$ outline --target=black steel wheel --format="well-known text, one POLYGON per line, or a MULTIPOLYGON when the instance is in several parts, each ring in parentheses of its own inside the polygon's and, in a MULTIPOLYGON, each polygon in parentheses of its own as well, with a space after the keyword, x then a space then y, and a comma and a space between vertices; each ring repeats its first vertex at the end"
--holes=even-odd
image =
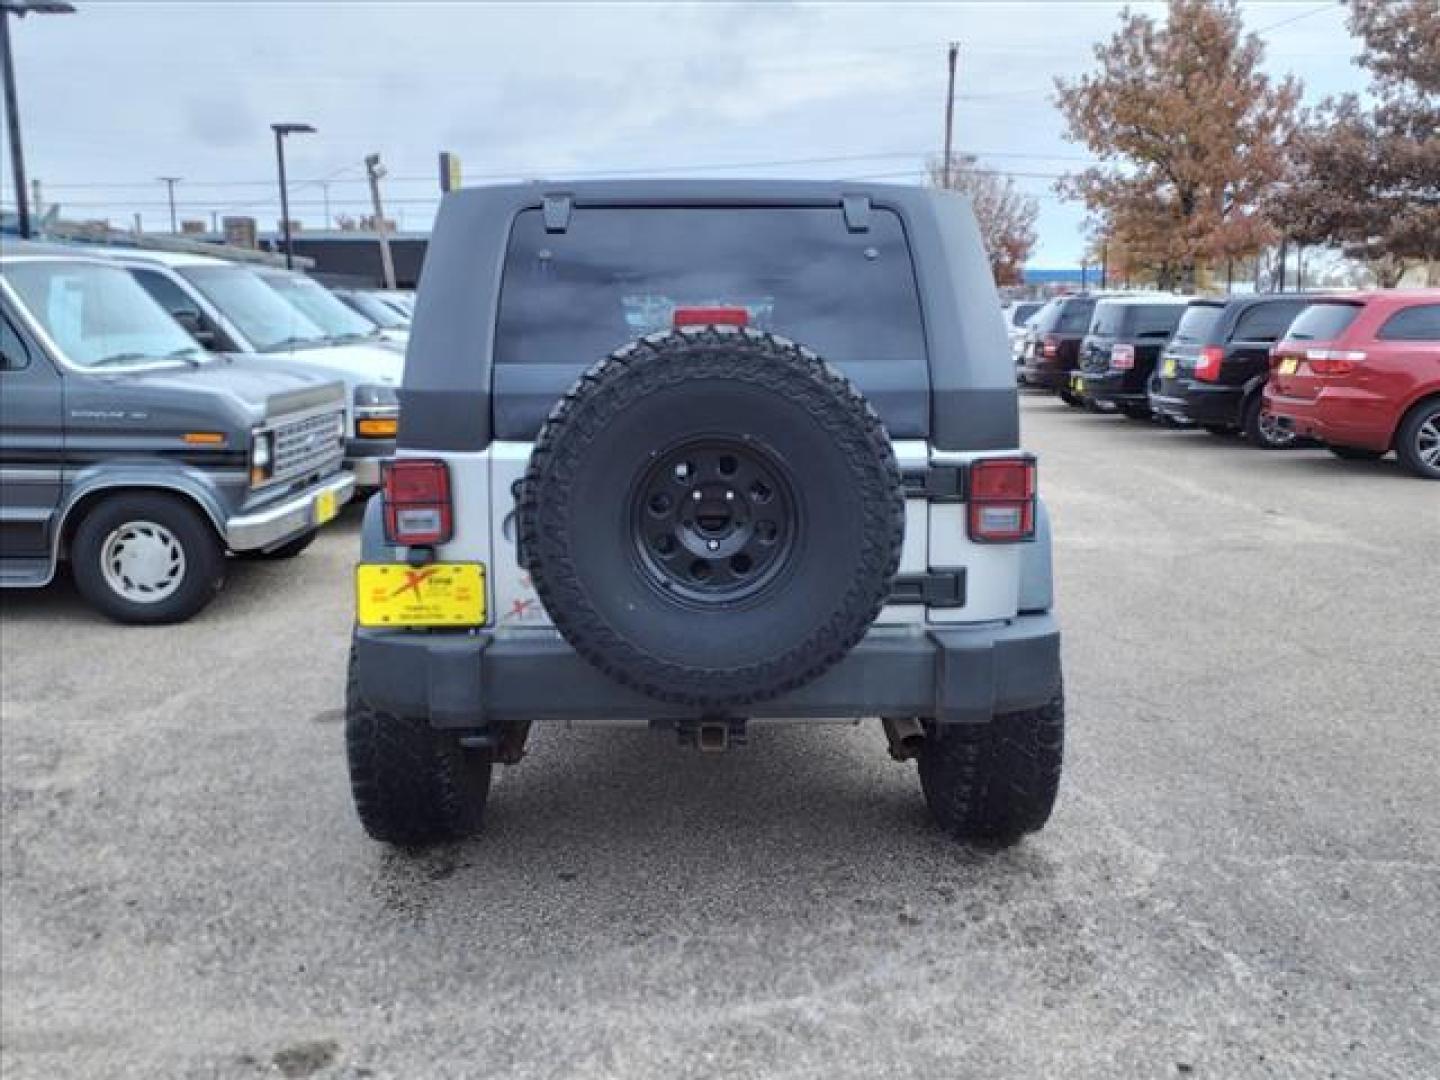
POLYGON ((658 456, 632 494, 634 537, 642 563, 657 584, 677 597, 699 604, 733 604, 759 594, 782 571, 796 548, 799 533, 798 506, 781 463, 755 442, 714 439, 685 442, 658 456))

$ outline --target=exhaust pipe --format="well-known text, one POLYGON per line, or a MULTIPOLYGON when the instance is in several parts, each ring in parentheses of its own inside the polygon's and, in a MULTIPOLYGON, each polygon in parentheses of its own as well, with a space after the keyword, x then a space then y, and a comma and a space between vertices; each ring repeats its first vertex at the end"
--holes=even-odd
POLYGON ((926 739, 924 726, 915 718, 882 718, 882 724, 888 743, 889 753, 894 760, 903 762, 917 757, 926 739))

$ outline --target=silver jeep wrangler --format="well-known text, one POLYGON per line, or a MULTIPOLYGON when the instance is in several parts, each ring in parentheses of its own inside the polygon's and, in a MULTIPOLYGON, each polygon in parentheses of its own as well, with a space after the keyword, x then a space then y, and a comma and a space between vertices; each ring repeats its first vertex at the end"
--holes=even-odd
POLYGON ((1020 449, 1016 387, 997 297, 969 204, 958 196, 905 186, 771 181, 629 181, 471 189, 446 196, 427 255, 402 385, 399 448, 366 512, 347 700, 347 747, 356 809, 371 836, 404 845, 464 836, 480 826, 493 763, 518 760, 532 722, 603 719, 668 728, 703 751, 742 744, 752 721, 880 718, 894 758, 917 760, 923 793, 938 823, 955 835, 1011 842, 1048 820, 1062 767, 1063 703, 1058 627, 1052 612, 1049 526, 1032 457, 1020 449))

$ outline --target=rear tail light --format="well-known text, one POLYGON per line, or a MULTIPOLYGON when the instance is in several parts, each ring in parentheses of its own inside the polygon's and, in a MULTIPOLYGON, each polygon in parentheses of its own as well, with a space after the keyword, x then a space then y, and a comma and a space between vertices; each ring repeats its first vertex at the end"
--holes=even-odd
POLYGON ((710 307, 675 307, 672 317, 672 324, 675 328, 698 325, 725 325, 743 327, 748 324, 748 311, 743 307, 733 307, 714 306, 710 307))
POLYGON ((1033 458, 991 458, 975 461, 970 465, 968 496, 968 530, 971 541, 985 543, 1019 542, 1033 539, 1035 532, 1035 505, 1037 485, 1036 463, 1033 458))
POLYGON ((444 461, 429 459, 402 459, 381 463, 385 535, 388 542, 395 545, 413 546, 443 544, 452 537, 453 517, 447 466, 444 461))
POLYGON ((1116 344, 1111 346, 1110 353, 1110 368, 1117 370, 1133 370, 1135 357, 1133 344, 1116 344))
POLYGON ((1056 335, 1050 334, 1046 334, 1042 340, 1042 352, 1044 357, 1048 359, 1053 359, 1057 357, 1059 349, 1059 339, 1056 335))
POLYGON ((1351 374, 1366 360, 1366 353, 1358 350, 1307 349, 1303 355, 1309 367, 1314 374, 1324 376, 1335 376, 1351 374))
POLYGON ((1206 346, 1201 349, 1199 358, 1194 369, 1194 377, 1199 380, 1212 382, 1218 380, 1224 357, 1224 349, 1218 346, 1206 346))

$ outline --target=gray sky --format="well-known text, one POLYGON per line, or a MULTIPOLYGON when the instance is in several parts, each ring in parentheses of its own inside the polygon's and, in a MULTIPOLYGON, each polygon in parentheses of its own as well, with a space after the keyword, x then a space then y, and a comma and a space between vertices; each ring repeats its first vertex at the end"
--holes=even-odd
MULTIPOLYGON (((1019 174, 1021 187, 1041 196, 1040 238, 1032 265, 1072 265, 1081 253, 1083 209, 1054 197, 1050 176, 1083 164, 1085 150, 1062 140, 1060 119, 1050 100, 1053 76, 1077 74, 1091 66, 1090 44, 1112 33, 1121 4, 1108 2, 650 4, 630 3, 549 4, 277 2, 150 2, 76 0, 78 15, 30 17, 12 26, 29 171, 70 218, 106 217, 125 225, 137 209, 150 229, 169 225, 160 175, 177 175, 181 217, 250 212, 269 228, 278 217, 271 121, 309 121, 320 133, 292 138, 287 149, 293 214, 313 229, 323 223, 324 177, 333 213, 367 210, 362 157, 378 150, 389 168, 386 209, 409 229, 429 226, 437 196, 436 152, 451 149, 463 159, 466 182, 603 173, 868 177, 915 183, 942 136, 945 42, 962 41, 956 122, 956 149, 977 153, 984 164, 1019 174)), ((1301 76, 1308 101, 1365 85, 1335 0, 1255 0, 1244 7, 1248 27, 1264 31, 1269 71, 1301 76)), ((1161 13, 1163 4, 1132 5, 1161 13)))

